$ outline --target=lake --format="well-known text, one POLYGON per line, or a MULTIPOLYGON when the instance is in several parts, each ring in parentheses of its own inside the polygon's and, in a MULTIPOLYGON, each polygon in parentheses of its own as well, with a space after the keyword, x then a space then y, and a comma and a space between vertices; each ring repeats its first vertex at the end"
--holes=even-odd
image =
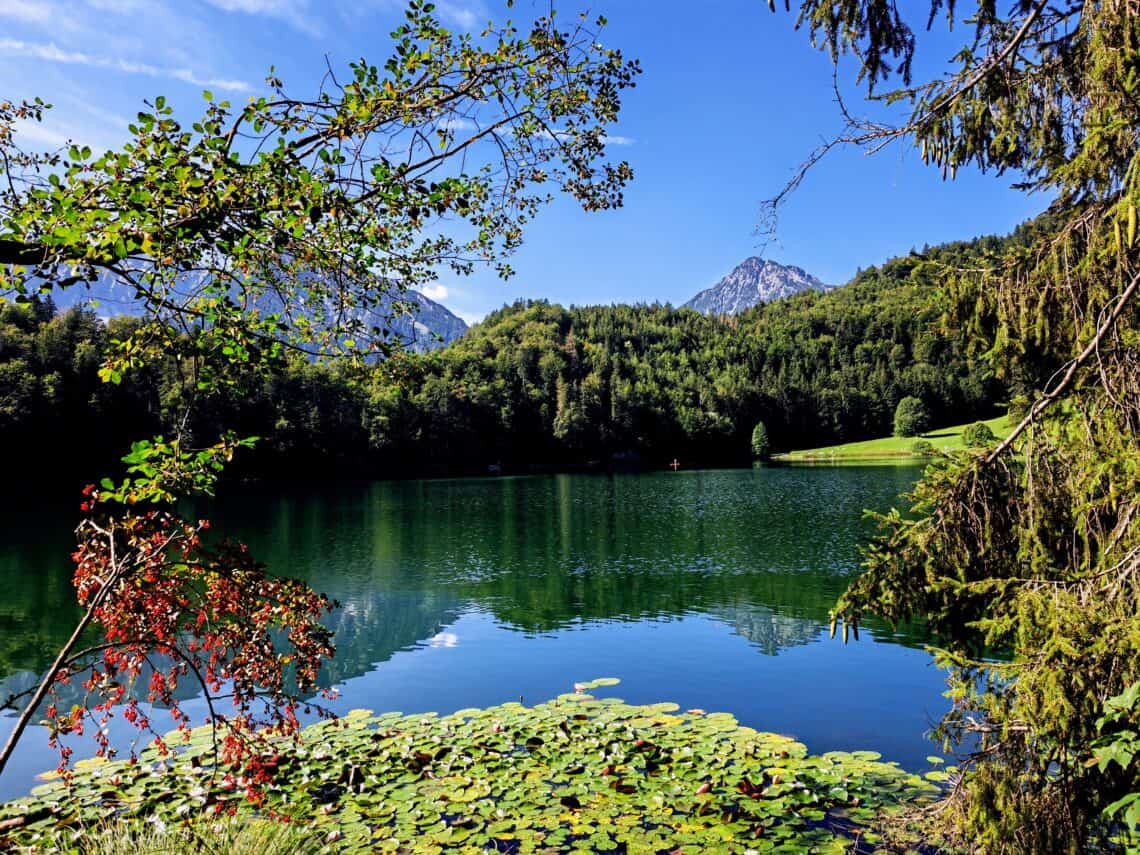
MULTIPOLYGON (((944 677, 925 650, 922 630, 871 623, 849 646, 828 638, 828 611, 858 569, 859 546, 873 530, 861 512, 894 506, 921 471, 913 466, 844 468, 768 468, 617 475, 565 475, 245 489, 195 511, 211 516, 215 529, 241 538, 278 573, 303 577, 342 605, 333 617, 339 653, 326 674, 342 693, 334 708, 442 712, 509 701, 538 702, 571 690, 573 682, 611 675, 623 681, 611 693, 635 703, 663 701, 733 713, 747 726, 796 736, 813 751, 869 748, 916 770, 937 747, 923 735, 945 709, 944 677)), ((70 583, 71 513, 60 508, 7 508, 0 549, 0 692, 28 684, 66 637, 78 613, 70 583)), ((0 785, 0 800, 27 792, 34 774, 58 762, 41 730, 29 733, 0 785)), ((10 729, 11 713, 0 719, 0 736, 10 729)), ((190 702, 185 709, 201 716, 203 704, 190 702)))

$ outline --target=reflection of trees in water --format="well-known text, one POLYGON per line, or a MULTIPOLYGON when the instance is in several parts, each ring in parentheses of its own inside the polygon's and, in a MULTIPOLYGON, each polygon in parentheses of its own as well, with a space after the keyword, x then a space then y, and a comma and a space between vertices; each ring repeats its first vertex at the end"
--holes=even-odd
MULTIPOLYGON (((55 699, 45 699, 44 704, 55 702, 63 709, 82 702, 88 693, 82 684, 90 672, 79 671, 68 684, 55 683, 55 699)), ((18 694, 36 686, 43 675, 33 671, 16 671, 0 680, 0 698, 6 699, 10 694, 18 694)), ((151 667, 144 667, 141 673, 127 689, 127 698, 133 697, 145 704, 152 671, 151 667)), ((181 679, 172 695, 181 703, 200 696, 200 686, 191 675, 181 679)), ((172 662, 167 658, 153 653, 151 658, 155 666, 166 670, 172 662)), ((166 729, 166 722, 156 723, 160 731, 166 729)), ((17 702, 18 708, 24 707, 22 700, 17 702)), ((166 705, 156 704, 156 708, 164 709, 166 705)))
MULTIPOLYGON (((857 542, 868 533, 861 514, 864 507, 886 508, 909 482, 904 474, 871 470, 759 470, 634 476, 562 476, 520 479, 383 482, 369 485, 247 491, 194 512, 214 519, 216 529, 246 539, 254 553, 278 573, 302 577, 343 605, 332 618, 339 654, 326 670, 326 679, 337 683, 369 671, 398 652, 429 640, 472 606, 494 615, 504 627, 525 632, 549 632, 572 626, 706 613, 725 622, 768 654, 813 639, 857 564, 857 542)), ((0 577, 7 589, 0 599, 0 678, 43 668, 69 632, 78 613, 70 581, 71 534, 65 527, 43 533, 17 525, 0 545, 0 577)), ((914 645, 926 639, 918 630, 894 636, 880 627, 887 640, 914 645)))
POLYGON ((64 515, 58 515, 63 524, 52 524, 43 518, 51 513, 33 513, 29 509, 4 506, 0 511, 5 521, 5 533, 0 541, 0 693, 8 697, 3 687, 15 675, 44 669, 70 635, 81 615, 71 580, 73 568, 69 555, 74 549, 74 538, 64 515))

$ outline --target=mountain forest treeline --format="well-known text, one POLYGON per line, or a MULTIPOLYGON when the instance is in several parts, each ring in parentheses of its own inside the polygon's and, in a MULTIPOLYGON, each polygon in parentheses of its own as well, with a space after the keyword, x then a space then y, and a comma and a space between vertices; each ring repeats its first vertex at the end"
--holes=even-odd
POLYGON ((651 465, 677 456, 691 463, 726 464, 748 459, 752 430, 763 421, 776 451, 888 435, 897 401, 910 395, 924 401, 935 425, 992 416, 1009 395, 1009 378, 996 378, 984 353, 972 352, 966 332, 944 323, 952 292, 946 286, 947 274, 1024 237, 1025 227, 1010 239, 988 238, 931 248, 861 272, 845 287, 822 294, 810 291, 720 319, 665 305, 565 307, 543 301, 520 301, 494 312, 453 345, 433 353, 399 355, 365 372, 293 357, 265 375, 201 395, 192 384, 193 369, 173 358, 127 374, 119 386, 100 383, 98 369, 111 342, 128 337, 136 321, 128 316, 103 321, 89 308, 57 312, 49 299, 0 308, 0 438, 24 460, 67 473, 105 466, 122 454, 131 437, 168 430, 192 396, 190 433, 205 443, 226 427, 262 439, 242 464, 243 475, 266 476, 288 463, 291 475, 456 473, 482 471, 492 462, 513 470, 533 464, 567 465, 636 457, 651 465))
POLYGON ((127 316, 101 321, 90 308, 57 312, 49 299, 0 308, 0 439, 42 474, 45 460, 58 472, 93 471, 120 457, 132 437, 165 431, 188 410, 190 436, 207 443, 225 428, 261 438, 239 469, 246 476, 271 476, 287 464, 290 477, 482 472, 492 463, 514 471, 536 464, 565 465, 638 459, 651 466, 678 457, 687 463, 726 464, 748 460, 754 427, 763 421, 774 451, 889 435, 896 403, 909 395, 923 400, 935 426, 991 416, 1019 390, 1018 378, 996 376, 969 331, 947 323, 954 297, 953 274, 1026 239, 1038 226, 1026 225, 1007 238, 990 237, 929 248, 859 272, 847 286, 824 293, 808 291, 733 316, 713 317, 665 305, 565 307, 543 301, 520 301, 496 311, 450 346, 428 354, 402 353, 364 371, 295 357, 243 382, 199 393, 193 382, 193 367, 173 358, 127 373, 119 385, 99 383, 98 369, 112 342, 127 338, 138 321, 127 316))

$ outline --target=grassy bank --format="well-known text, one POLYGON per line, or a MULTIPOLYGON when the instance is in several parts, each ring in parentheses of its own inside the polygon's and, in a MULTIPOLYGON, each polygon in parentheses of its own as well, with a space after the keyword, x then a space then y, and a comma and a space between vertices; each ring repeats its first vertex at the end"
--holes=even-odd
MULTIPOLYGON (((773 455, 773 460, 781 462, 847 462, 898 460, 920 460, 930 455, 923 450, 915 450, 920 441, 928 442, 935 450, 949 450, 963 447, 962 434, 970 423, 955 426, 936 429, 917 437, 900 438, 895 436, 773 455)), ((998 439, 1004 438, 1011 429, 1007 416, 1003 415, 984 422, 998 439)))

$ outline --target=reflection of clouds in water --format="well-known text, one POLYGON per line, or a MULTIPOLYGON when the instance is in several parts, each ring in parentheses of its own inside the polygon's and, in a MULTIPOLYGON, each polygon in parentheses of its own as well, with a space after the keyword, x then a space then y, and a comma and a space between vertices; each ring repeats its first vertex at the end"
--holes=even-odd
POLYGON ((453 648, 457 646, 459 640, 456 634, 448 632, 440 632, 428 639, 428 646, 432 648, 453 648))

